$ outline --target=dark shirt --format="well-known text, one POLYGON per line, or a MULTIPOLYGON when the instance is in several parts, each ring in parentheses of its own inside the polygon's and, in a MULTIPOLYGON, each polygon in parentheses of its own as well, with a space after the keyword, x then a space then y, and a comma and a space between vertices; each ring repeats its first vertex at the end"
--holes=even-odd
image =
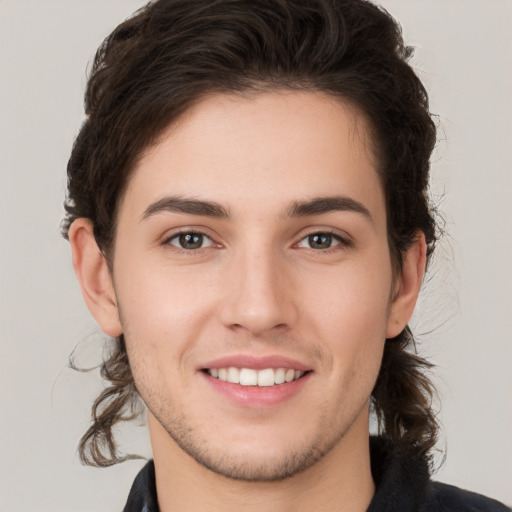
MULTIPOLYGON (((410 450, 387 450, 382 439, 372 437, 370 441, 372 472, 376 487, 376 492, 366 512, 511 512, 510 508, 496 501, 475 493, 463 490, 453 486, 430 481, 427 464, 423 459, 412 454, 410 450)), ((132 486, 124 512, 159 512, 156 491, 154 463, 150 460, 137 476, 132 486)))

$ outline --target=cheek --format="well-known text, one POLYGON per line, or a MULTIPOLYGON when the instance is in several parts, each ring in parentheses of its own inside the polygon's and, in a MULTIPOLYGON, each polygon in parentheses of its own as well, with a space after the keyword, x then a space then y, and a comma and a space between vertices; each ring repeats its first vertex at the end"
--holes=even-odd
POLYGON ((211 319, 215 306, 215 288, 212 276, 208 277, 163 267, 157 269, 155 265, 151 265, 144 269, 141 265, 135 269, 119 268, 116 290, 121 316, 121 320, 129 354, 133 354, 133 359, 145 364, 151 364, 151 368, 161 368, 165 373, 171 365, 177 370, 183 363, 183 359, 193 347, 195 342, 200 336, 200 332, 211 319))
POLYGON ((304 304, 304 312, 320 320, 319 327, 323 326, 338 334, 341 341, 345 335, 352 337, 357 334, 361 337, 370 339, 376 336, 385 335, 385 328, 390 304, 391 282, 391 271, 387 273, 382 271, 382 266, 378 266, 379 271, 375 271, 374 267, 365 265, 361 262, 355 262, 322 277, 318 275, 300 292, 303 297, 307 297, 308 305, 304 304))
POLYGON ((337 380, 373 380, 378 373, 385 341, 391 284, 391 271, 383 272, 383 265, 365 265, 360 261, 343 269, 343 272, 334 273, 317 284, 324 284, 316 287, 317 293, 310 295, 308 307, 304 307, 304 329, 311 329, 309 335, 321 340, 328 350, 330 370, 337 380))
POLYGON ((119 276, 119 281, 123 287, 116 287, 118 297, 123 304, 126 314, 130 321, 146 328, 157 328, 169 330, 178 329, 180 325, 187 322, 190 317, 196 315, 207 297, 213 284, 213 280, 197 273, 165 266, 161 264, 157 266, 150 263, 137 269, 119 276))

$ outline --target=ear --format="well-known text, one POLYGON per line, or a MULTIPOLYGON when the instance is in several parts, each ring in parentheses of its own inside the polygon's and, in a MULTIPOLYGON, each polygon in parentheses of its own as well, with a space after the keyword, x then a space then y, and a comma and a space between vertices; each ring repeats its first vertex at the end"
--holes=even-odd
POLYGON ((411 317, 414 309, 423 279, 426 263, 426 243, 423 233, 418 233, 416 239, 406 252, 402 254, 403 263, 401 272, 396 279, 393 298, 391 303, 386 332, 386 337, 391 338, 396 337, 405 328, 411 317))
POLYGON ((89 310, 105 334, 114 337, 122 334, 122 330, 113 283, 107 263, 96 242, 93 232, 93 225, 90 220, 83 218, 78 218, 71 225, 69 231, 69 239, 72 250, 74 270, 80 284, 83 296, 89 310))

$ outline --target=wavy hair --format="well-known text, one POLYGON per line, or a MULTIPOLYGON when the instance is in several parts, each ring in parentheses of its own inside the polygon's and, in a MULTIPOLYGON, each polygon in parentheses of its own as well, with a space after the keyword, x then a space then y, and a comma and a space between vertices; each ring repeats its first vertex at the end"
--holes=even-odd
MULTIPOLYGON (((436 128, 429 110, 427 93, 408 62, 414 50, 403 42, 399 24, 383 9, 365 0, 156 0, 147 5, 117 27, 98 48, 89 77, 85 98, 86 118, 76 138, 68 165, 68 188, 62 232, 66 238, 72 221, 83 216, 93 222, 95 239, 108 262, 115 235, 117 208, 138 157, 163 131, 193 105, 210 93, 247 93, 281 89, 322 92, 349 101, 363 112, 370 121, 373 143, 386 202, 389 246, 395 272, 401 269, 402 255, 421 231, 425 236, 429 259, 436 243, 436 224, 428 198, 429 160, 436 141, 436 128)), ((429 363, 416 354, 413 335, 408 327, 395 338, 386 341, 380 373, 372 393, 372 407, 378 419, 380 433, 391 445, 405 442, 428 461, 439 430, 431 403, 435 390, 428 377, 429 363)), ((93 404, 92 425, 80 441, 79 452, 83 463, 105 467, 136 456, 119 454, 112 427, 137 416, 142 410, 122 337, 112 340, 112 350, 101 366, 101 374, 110 383, 93 404)))

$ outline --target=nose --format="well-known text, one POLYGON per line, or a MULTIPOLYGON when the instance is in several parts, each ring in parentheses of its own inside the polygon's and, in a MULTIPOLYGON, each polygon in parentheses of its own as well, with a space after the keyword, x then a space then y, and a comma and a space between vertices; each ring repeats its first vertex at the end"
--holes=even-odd
POLYGON ((271 247, 267 246, 252 250, 248 249, 233 259, 228 270, 226 292, 221 311, 221 322, 230 329, 246 331, 255 336, 263 336, 267 333, 272 333, 285 330, 293 327, 298 317, 297 305, 291 272, 283 258, 275 254, 271 247))

